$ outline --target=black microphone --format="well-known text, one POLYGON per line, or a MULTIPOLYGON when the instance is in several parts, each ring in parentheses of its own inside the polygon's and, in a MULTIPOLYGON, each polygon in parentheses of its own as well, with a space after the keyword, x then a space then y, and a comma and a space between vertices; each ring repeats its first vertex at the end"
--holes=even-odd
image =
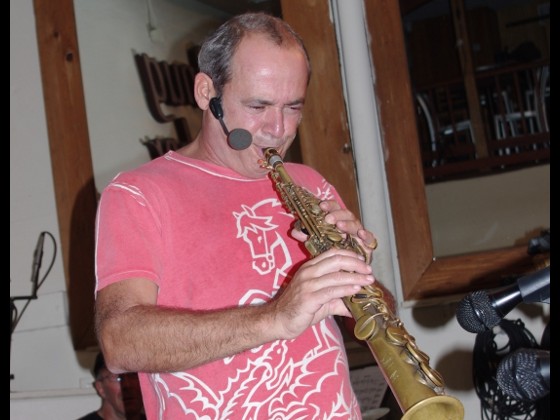
POLYGON ((37 292, 39 280, 39 270, 41 266, 43 254, 44 237, 45 235, 43 231, 39 236, 38 240, 33 256, 33 260, 31 280, 32 284, 32 296, 35 297, 37 292))
POLYGON ((221 105, 221 101, 219 97, 215 97, 210 100, 209 106, 211 111, 214 116, 220 123, 225 134, 226 134, 227 138, 228 145, 232 148, 236 150, 243 150, 247 148, 251 145, 252 141, 252 136, 250 132, 244 129, 235 129, 230 132, 227 128, 223 120, 223 109, 221 105))
POLYGON ((503 358, 499 364, 496 373, 496 379, 501 390, 507 395, 517 400, 524 401, 535 401, 547 395, 550 391, 550 352, 546 350, 536 349, 525 349, 521 348, 503 358))
POLYGON ((518 278, 514 284, 501 289, 490 294, 485 291, 477 291, 465 297, 458 305, 456 315, 459 324, 466 330, 473 333, 481 333, 494 327, 516 306, 521 302, 530 303, 541 302, 546 303, 550 303, 550 266, 531 274, 518 278))

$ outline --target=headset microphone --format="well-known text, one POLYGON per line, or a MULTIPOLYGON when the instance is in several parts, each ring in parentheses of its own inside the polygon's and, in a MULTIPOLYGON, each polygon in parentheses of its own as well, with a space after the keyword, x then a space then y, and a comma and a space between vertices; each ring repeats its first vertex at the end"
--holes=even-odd
POLYGON ((226 134, 227 138, 228 145, 233 149, 238 150, 243 150, 247 148, 251 145, 252 141, 252 136, 250 132, 244 129, 235 129, 230 132, 227 128, 223 120, 223 111, 219 97, 215 97, 210 100, 209 106, 211 111, 214 116, 220 123, 225 134, 226 134))

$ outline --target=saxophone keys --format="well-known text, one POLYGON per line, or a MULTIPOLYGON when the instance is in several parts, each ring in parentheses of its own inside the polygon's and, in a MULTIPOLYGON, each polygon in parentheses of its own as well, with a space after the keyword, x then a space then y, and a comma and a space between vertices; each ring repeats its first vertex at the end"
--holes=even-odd
POLYGON ((418 349, 416 345, 415 345, 410 342, 408 342, 405 346, 408 352, 417 363, 421 364, 423 363, 428 364, 429 362, 429 356, 425 353, 418 349))
POLYGON ((327 237, 331 242, 336 243, 342 242, 343 238, 339 233, 335 232, 328 232, 327 235, 327 237))
POLYGON ((397 345, 401 346, 405 346, 409 340, 408 339, 409 335, 405 329, 399 326, 388 326, 385 333, 389 341, 397 345))
POLYGON ((445 385, 444 382, 442 375, 437 371, 432 368, 427 364, 421 363, 420 366, 421 371, 425 376, 432 384, 434 387, 439 388, 444 388, 445 385))
POLYGON ((364 340, 365 341, 372 337, 375 331, 377 324, 376 319, 372 316, 364 315, 359 318, 356 322, 354 329, 354 333, 356 337, 360 340, 364 340))
POLYGON ((322 215, 323 211, 317 203, 314 203, 310 205, 309 210, 312 214, 316 216, 318 215, 322 215))

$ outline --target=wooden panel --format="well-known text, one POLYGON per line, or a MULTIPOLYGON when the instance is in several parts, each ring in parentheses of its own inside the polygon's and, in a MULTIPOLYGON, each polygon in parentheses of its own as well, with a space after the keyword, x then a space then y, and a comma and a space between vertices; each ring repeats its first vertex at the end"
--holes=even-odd
POLYGON ((330 18, 328 0, 282 0, 282 17, 302 36, 310 56, 313 72, 307 95, 303 120, 299 130, 300 144, 303 162, 315 168, 333 184, 346 204, 356 215, 360 215, 354 160, 352 154, 344 151, 346 145, 351 144, 342 86, 338 53, 335 32, 330 18))
POLYGON ((96 345, 93 323, 94 283, 94 228, 97 197, 94 181, 77 40, 73 4, 73 0, 61 0, 54 2, 47 0, 34 0, 35 17, 49 142, 59 225, 60 245, 65 273, 69 304, 71 330, 74 347, 79 350, 96 345))
POLYGON ((418 281, 408 292, 409 296, 415 299, 421 299, 467 293, 476 290, 489 289, 493 287, 502 286, 515 277, 534 271, 538 268, 543 268, 548 265, 543 256, 530 257, 527 253, 527 245, 510 248, 441 258, 433 261, 424 275, 422 281, 418 281))

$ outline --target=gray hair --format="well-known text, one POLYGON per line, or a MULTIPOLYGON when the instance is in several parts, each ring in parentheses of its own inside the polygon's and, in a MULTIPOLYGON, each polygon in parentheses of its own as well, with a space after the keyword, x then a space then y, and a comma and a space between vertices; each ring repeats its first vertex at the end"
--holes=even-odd
POLYGON ((307 62, 308 74, 308 82, 311 74, 311 66, 308 53, 300 36, 283 20, 263 12, 251 12, 235 16, 224 23, 204 41, 198 55, 198 66, 200 71, 208 75, 213 81, 218 97, 222 92, 223 88, 231 79, 231 62, 234 54, 242 39, 249 34, 261 34, 266 36, 270 41, 279 46, 298 46, 304 54, 307 62))

